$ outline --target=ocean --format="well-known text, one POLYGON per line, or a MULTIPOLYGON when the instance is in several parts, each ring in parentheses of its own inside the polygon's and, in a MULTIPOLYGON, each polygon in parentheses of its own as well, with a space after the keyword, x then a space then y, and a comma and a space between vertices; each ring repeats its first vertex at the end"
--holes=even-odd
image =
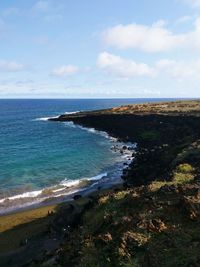
POLYGON ((0 214, 17 209, 40 204, 49 199, 52 201, 59 198, 65 199, 66 197, 76 193, 80 188, 93 187, 98 185, 102 180, 106 183, 112 180, 114 182, 120 174, 124 160, 120 152, 114 152, 110 149, 115 141, 105 133, 100 133, 92 129, 88 129, 73 125, 72 123, 50 122, 46 118, 57 116, 61 114, 86 110, 91 110, 107 108, 127 104, 148 102, 163 101, 168 99, 127 99, 63 100, 10 100, 2 99, 0 102, 0 163, 0 214))

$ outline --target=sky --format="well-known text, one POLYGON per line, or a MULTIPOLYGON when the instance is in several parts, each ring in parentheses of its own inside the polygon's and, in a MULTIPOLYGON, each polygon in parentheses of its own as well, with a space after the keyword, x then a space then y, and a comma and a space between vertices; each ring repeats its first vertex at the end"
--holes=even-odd
POLYGON ((200 97, 200 0, 105 0, 0 0, 0 98, 148 98, 189 98, 200 97))

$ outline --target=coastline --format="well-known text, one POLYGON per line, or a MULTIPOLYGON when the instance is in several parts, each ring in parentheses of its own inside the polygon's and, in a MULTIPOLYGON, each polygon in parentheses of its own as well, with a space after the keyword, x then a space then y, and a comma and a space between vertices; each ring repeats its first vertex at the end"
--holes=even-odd
MULTIPOLYGON (((112 186, 123 183, 122 177, 124 168, 129 164, 132 159, 132 155, 136 146, 134 145, 136 144, 120 142, 115 138, 109 135, 104 131, 98 131, 93 128, 88 127, 88 128, 79 125, 75 125, 70 122, 70 127, 78 127, 84 130, 97 134, 104 136, 106 138, 111 140, 112 144, 110 148, 113 152, 119 154, 118 159, 115 163, 110 170, 106 170, 103 172, 93 177, 89 178, 84 178, 77 180, 70 180, 62 181, 58 184, 53 186, 44 188, 36 191, 24 192, 20 194, 6 197, 0 200, 0 216, 8 214, 16 213, 26 211, 33 209, 50 205, 54 205, 72 201, 76 195, 86 196, 91 193, 103 189, 111 188, 112 186)), ((59 117, 52 117, 50 118, 45 118, 45 121, 58 118, 59 117)), ((67 114, 75 114, 78 112, 68 112, 67 114)))
MULTIPOLYGON (((157 266, 155 252, 157 250, 162 263, 163 252, 168 248, 167 244, 177 237, 178 244, 173 247, 171 258, 176 258, 175 251, 179 251, 179 247, 186 252, 191 242, 189 238, 198 237, 198 223, 199 213, 198 208, 199 194, 199 141, 200 135, 199 112, 192 110, 191 114, 186 114, 184 110, 174 113, 155 114, 153 112, 142 114, 126 114, 130 107, 119 114, 111 109, 103 112, 67 115, 61 116, 60 121, 71 121, 85 127, 90 127, 108 132, 113 137, 126 142, 137 142, 138 146, 134 161, 127 165, 123 172, 123 185, 117 185, 111 189, 101 189, 68 203, 54 206, 52 213, 45 207, 6 216, 0 217, 5 222, 9 216, 13 218, 22 216, 19 228, 14 225, 0 234, 0 239, 14 257, 15 261, 22 258, 24 251, 27 256, 21 261, 49 265, 49 261, 70 263, 74 266, 79 266, 79 262, 84 262, 89 267, 88 262, 92 257, 94 267, 100 259, 97 255, 104 249, 113 262, 121 260, 124 264, 128 262, 130 253, 139 260, 143 266, 157 266), (123 250, 126 245, 130 252, 113 258, 113 244, 127 237, 128 241, 119 249, 123 250), (9 235, 19 232, 16 236, 17 243, 9 248, 9 235), (27 227, 38 225, 38 229, 33 233, 31 231, 26 244, 27 227), (89 234, 95 250, 95 255, 87 245, 89 234), (30 215, 30 221, 23 225, 23 220, 29 212, 36 215, 30 215), (36 243, 44 249, 37 255, 36 243), (85 252, 80 255, 79 251, 85 252), (22 254, 21 249, 25 249, 22 254)), ((8 254, 1 253, 0 258, 5 266, 11 266, 8 260, 8 254)), ((188 257, 199 247, 198 243, 195 248, 192 248, 188 257)), ((187 257, 187 253, 183 252, 180 257, 187 257)), ((174 261, 172 266, 177 266, 174 261)))
MULTIPOLYGON (((135 153, 136 143, 140 145, 137 151, 137 157, 141 162, 148 157, 151 159, 155 155, 145 155, 146 150, 159 144, 157 141, 144 138, 139 137, 137 131, 132 130, 132 126, 129 130, 129 124, 135 125, 136 129, 139 128, 139 131, 143 131, 142 124, 147 125, 150 123, 150 127, 154 127, 159 126, 159 121, 171 119, 176 123, 179 116, 186 116, 186 121, 188 116, 198 118, 198 110, 189 109, 189 113, 185 114, 181 113, 181 110, 178 114, 176 109, 172 108, 172 111, 163 111, 167 106, 182 102, 184 107, 188 101, 176 101, 174 102, 164 102, 128 105, 128 114, 124 108, 125 107, 120 107, 102 110, 68 112, 59 116, 40 118, 35 120, 62 122, 69 124, 72 127, 78 127, 85 130, 102 135, 106 138, 111 139, 115 144, 112 146, 116 146, 118 151, 122 151, 121 156, 126 155, 124 160, 116 170, 119 173, 111 180, 105 179, 105 182, 100 180, 107 177, 107 173, 105 172, 94 177, 79 180, 67 181, 66 185, 62 188, 61 187, 64 181, 57 185, 37 191, 25 192, 19 195, 10 196, 0 200, 0 206, 2 206, 2 210, 0 210, 0 217, 6 215, 19 213, 45 207, 51 205, 58 205, 67 202, 73 201, 73 199, 76 195, 80 195, 84 197, 92 193, 97 192, 102 189, 112 189, 113 186, 123 184, 127 186, 132 185, 137 186, 141 184, 147 184, 153 180, 151 177, 148 182, 137 177, 137 171, 134 167, 135 163, 132 159, 135 159, 135 153), (4 210, 4 205, 1 203, 5 202, 5 205, 9 204, 9 199, 16 203, 19 201, 19 205, 4 210), (22 199, 27 197, 28 203, 22 204, 21 205, 22 199), (133 172, 136 172, 134 181, 128 178, 132 176, 133 172), (157 106, 161 106, 161 109, 151 110, 157 106), (151 122, 154 120, 156 126, 153 126, 151 122), (130 108, 131 106, 135 107, 130 112, 130 108), (62 191, 61 195, 56 193, 62 191), (31 200, 36 197, 35 202, 31 200), (120 129, 119 125, 125 128, 120 129), (38 194, 41 198, 37 199, 38 194), (142 153, 142 159, 139 158, 142 153)), ((190 103, 195 103, 199 100, 191 100, 190 103)), ((162 139, 159 143, 163 143, 162 139)))

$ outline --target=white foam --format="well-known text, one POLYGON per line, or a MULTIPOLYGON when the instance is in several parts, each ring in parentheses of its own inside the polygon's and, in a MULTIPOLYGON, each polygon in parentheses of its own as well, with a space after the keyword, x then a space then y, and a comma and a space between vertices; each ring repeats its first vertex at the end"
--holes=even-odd
POLYGON ((107 176, 109 174, 106 172, 101 174, 100 174, 96 176, 89 178, 88 180, 92 181, 96 181, 102 179, 102 178, 107 176))
MULTIPOLYGON (((106 171, 105 173, 102 173, 93 177, 88 178, 84 178, 77 180, 70 180, 66 179, 60 182, 60 185, 67 187, 73 187, 78 185, 83 181, 94 181, 102 179, 102 178, 107 176, 107 175, 106 171)), ((59 191, 62 189, 57 189, 59 190, 53 190, 55 191, 59 191)))
MULTIPOLYGON (((44 117, 37 118, 32 121, 48 121, 50 119, 55 119, 59 118, 60 115, 56 116, 44 117)), ((71 114, 75 114, 80 112, 82 111, 73 111, 71 112, 65 112, 65 114, 69 114, 70 115, 71 114)))
POLYGON ((0 203, 2 203, 6 200, 12 200, 24 198, 34 198, 38 196, 42 193, 42 190, 37 190, 39 191, 24 192, 26 193, 19 194, 11 197, 3 198, 5 199, 0 199, 0 203))
POLYGON ((87 132, 100 135, 104 137, 113 141, 117 141, 117 139, 108 135, 108 133, 103 131, 99 131, 93 128, 85 127, 84 127, 80 125, 75 125, 74 122, 70 121, 68 122, 64 122, 65 124, 66 125, 70 127, 75 128, 75 127, 80 129, 83 130, 87 131, 87 132))
MULTIPOLYGON (((59 185, 63 187, 56 189, 57 186, 51 187, 46 189, 50 189, 53 195, 51 196, 56 197, 57 197, 65 195, 68 195, 81 190, 81 188, 76 189, 72 191, 71 189, 68 193, 64 192, 58 195, 56 193, 63 191, 64 191, 68 188, 70 188, 72 189, 80 184, 80 182, 85 180, 88 181, 96 181, 101 179, 106 176, 107 176, 107 173, 103 173, 96 176, 90 178, 86 178, 77 180, 70 180, 66 179, 60 182, 59 185)), ((2 203, 5 201, 12 201, 18 199, 32 198, 34 199, 35 197, 35 201, 30 203, 31 204, 32 204, 39 201, 40 202, 49 197, 49 196, 46 197, 42 194, 45 189, 42 189, 44 190, 33 191, 27 192, 10 197, 0 199, 0 203, 2 203)))
POLYGON ((71 121, 67 122, 62 122, 67 126, 68 126, 72 128, 76 128, 77 126, 71 121))
POLYGON ((80 112, 82 111, 73 111, 69 112, 65 112, 66 115, 75 114, 80 112))
MULTIPOLYGON (((49 198, 67 197, 72 195, 77 192, 81 192, 81 191, 86 189, 88 185, 84 186, 85 185, 81 186, 81 181, 94 181, 94 183, 89 183, 88 188, 93 187, 100 182, 97 182, 103 178, 106 178, 101 181, 104 183, 106 182, 106 179, 110 180, 118 180, 113 175, 108 177, 108 173, 105 172, 100 174, 93 177, 87 178, 83 178, 79 180, 74 180, 66 179, 62 181, 57 185, 51 187, 36 191, 27 192, 13 196, 2 199, 0 199, 0 203, 4 205, 4 201, 10 201, 9 205, 6 210, 13 210, 17 208, 28 206, 35 204, 40 203, 49 198), (42 193, 45 189, 49 189, 51 193, 46 195, 42 193), (24 199, 24 203, 17 203, 16 199, 24 199), (30 200, 31 197, 31 202, 30 200), (80 183, 80 187, 79 186, 80 183)), ((76 125, 72 122, 63 122, 68 126, 72 127, 76 127, 94 134, 99 134, 114 141, 117 141, 117 139, 109 136, 106 132, 102 131, 95 130, 94 128, 88 128, 78 125, 76 125)), ((127 149, 120 157, 123 162, 126 161, 128 164, 128 159, 133 159, 132 155, 133 151, 127 149)), ((117 171, 117 177, 120 177, 122 174, 122 170, 127 167, 122 165, 117 171)), ((47 121, 51 118, 59 118, 54 116, 55 117, 45 117, 34 119, 40 121, 47 121)), ((137 144, 130 144, 130 145, 133 149, 137 147, 137 144)), ((71 114, 76 113, 81 111, 77 111, 73 112, 67 112, 64 114, 71 114)), ((6 212, 5 207, 0 211, 0 214, 6 212)), ((124 143, 128 148, 129 144, 124 143)), ((121 142, 120 146, 124 145, 121 142)))
POLYGON ((79 184, 81 180, 70 180, 66 179, 62 181, 61 180, 60 185, 67 187, 72 187, 78 185, 79 185, 79 184))
MULTIPOLYGON (((64 122, 64 124, 70 127, 74 128, 76 127, 83 130, 87 131, 91 133, 100 135, 115 142, 117 141, 117 138, 116 138, 109 136, 107 132, 103 131, 96 130, 95 128, 84 127, 80 125, 76 125, 71 121, 67 121, 69 122, 64 122)), ((48 121, 50 119, 56 119, 60 117, 58 116, 53 116, 51 117, 43 117, 34 119, 34 121, 48 121)), ((75 114, 80 112, 82 111, 74 111, 70 112, 65 112, 65 114, 75 114)))
POLYGON ((53 116, 51 117, 43 117, 34 119, 34 121, 48 121, 50 119, 55 119, 60 117, 58 116, 53 116))

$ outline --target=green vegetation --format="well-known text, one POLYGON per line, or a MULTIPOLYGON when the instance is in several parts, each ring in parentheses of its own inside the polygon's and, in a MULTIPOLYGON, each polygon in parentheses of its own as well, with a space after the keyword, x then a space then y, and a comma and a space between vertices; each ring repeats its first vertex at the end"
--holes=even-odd
POLYGON ((159 132, 155 131, 156 130, 152 130, 150 131, 145 131, 140 134, 140 137, 145 140, 148 141, 153 141, 159 138, 159 132))
MULTIPOLYGON (((188 202, 183 202, 184 196, 181 192, 185 185, 178 184, 180 188, 171 189, 167 184, 168 189, 163 195, 162 188, 154 192, 145 188, 140 188, 122 191, 115 193, 110 193, 100 197, 97 205, 84 213, 81 225, 72 234, 70 241, 63 249, 62 266, 68 263, 68 266, 106 267, 129 266, 146 267, 150 266, 161 267, 171 267, 175 266, 186 267, 191 262, 197 265, 200 261, 199 251, 200 233, 197 219, 192 219, 191 214, 198 211, 192 208, 188 202), (181 206, 177 206, 178 201, 182 202, 181 206)), ((195 194, 190 184, 192 190, 187 191, 192 199, 192 203, 196 203, 200 204, 200 201, 195 194)))
POLYGON ((171 186, 182 185, 186 183, 189 183, 193 181, 195 176, 195 168, 194 168, 189 164, 181 164, 177 166, 173 172, 171 181, 156 181, 152 182, 149 186, 149 188, 151 191, 155 191, 159 189, 164 186, 171 186))
POLYGON ((186 164, 181 164, 177 166, 177 172, 180 173, 185 173, 186 174, 191 173, 195 170, 194 169, 190 164, 184 163, 186 164))
POLYGON ((176 159, 177 164, 172 168, 169 174, 169 180, 163 181, 154 181, 150 185, 127 189, 101 194, 98 199, 98 203, 84 213, 81 221, 81 225, 73 231, 68 244, 63 246, 61 266, 65 265, 79 267, 150 267, 177 267, 200 266, 200 256, 198 252, 200 248, 200 232, 198 222, 200 218, 200 198, 195 180, 198 169, 191 164, 186 162, 186 158, 181 157, 182 162, 178 163, 180 158, 176 159))

